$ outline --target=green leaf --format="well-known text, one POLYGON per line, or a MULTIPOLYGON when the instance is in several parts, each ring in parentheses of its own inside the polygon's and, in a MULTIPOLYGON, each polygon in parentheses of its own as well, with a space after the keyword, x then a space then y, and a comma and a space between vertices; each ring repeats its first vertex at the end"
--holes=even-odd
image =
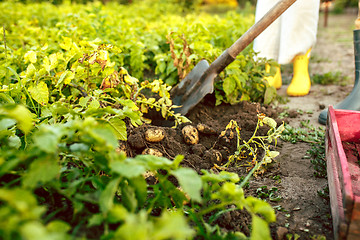
POLYGON ((230 77, 229 77, 225 78, 225 79, 223 83, 223 89, 226 95, 231 95, 234 91, 236 87, 236 81, 230 77))
POLYGON ((65 222, 59 220, 55 220, 49 223, 48 223, 46 227, 48 231, 53 232, 60 233, 64 233, 68 232, 71 228, 69 224, 65 222))
POLYGON ((112 117, 109 121, 110 126, 115 130, 116 138, 117 136, 118 140, 127 141, 127 136, 126 125, 124 121, 119 118, 115 117, 113 119, 112 117))
POLYGON ((143 207, 143 205, 146 201, 147 197, 147 185, 146 181, 143 176, 138 176, 140 177, 128 179, 128 182, 131 187, 135 190, 135 193, 138 204, 139 207, 143 207))
POLYGON ((124 181, 121 187, 121 197, 123 205, 124 205, 129 212, 135 212, 135 211, 138 206, 138 202, 136 198, 135 191, 134 189, 125 182, 124 181))
POLYGON ((109 211, 107 221, 108 219, 109 223, 117 223, 124 220, 125 219, 129 213, 128 212, 124 206, 119 204, 115 204, 109 211))
POLYGON ((5 130, 6 130, 11 127, 15 125, 16 123, 17 122, 13 119, 6 118, 1 120, 0 121, 0 131, 5 130))
POLYGON ((43 151, 47 153, 52 153, 56 152, 58 143, 59 143, 59 138, 53 132, 49 131, 50 132, 39 132, 35 134, 34 140, 35 146, 36 146, 43 151))
POLYGON ((276 221, 276 217, 274 209, 272 208, 270 204, 260 199, 250 196, 248 197, 247 197, 245 201, 248 207, 249 212, 253 214, 258 214, 264 217, 267 222, 274 222, 276 221))
MULTIPOLYGON (((111 129, 106 126, 101 126, 103 127, 97 127, 90 130, 92 130, 91 133, 94 138, 101 143, 105 143, 113 148, 116 148, 118 145, 118 141, 112 129, 111 129)), ((100 148, 100 146, 96 146, 99 148, 100 148)))
POLYGON ((252 230, 250 240, 269 240, 273 239, 271 237, 269 228, 268 223, 261 218, 254 214, 252 214, 252 230))
POLYGON ((18 149, 21 147, 21 141, 19 137, 15 135, 16 136, 9 136, 8 141, 8 146, 11 147, 18 149))
POLYGON ((264 98, 264 104, 269 104, 275 99, 277 95, 277 91, 276 91, 275 87, 271 86, 268 87, 267 86, 265 91, 264 98))
POLYGON ((33 114, 25 107, 21 105, 11 105, 1 108, 0 109, 0 115, 2 114, 7 115, 7 116, 16 120, 18 128, 24 132, 26 134, 30 132, 30 131, 33 127, 33 123, 34 119, 33 118, 33 114))
POLYGON ((49 91, 47 86, 46 83, 42 82, 39 82, 37 85, 31 86, 28 88, 28 90, 32 98, 37 102, 42 105, 46 105, 48 103, 49 99, 49 91))
POLYGON ((122 176, 128 178, 133 178, 137 177, 141 175, 146 171, 145 167, 139 164, 134 164, 122 162, 117 162, 119 161, 115 162, 112 162, 110 165, 111 169, 116 173, 117 173, 122 176))
POLYGON ((102 214, 98 213, 100 214, 95 214, 90 217, 88 221, 87 227, 99 226, 104 222, 104 218, 102 214))
POLYGON ((107 214, 109 210, 113 207, 114 203, 114 199, 116 191, 118 190, 118 186, 120 182, 121 178, 119 177, 112 180, 107 184, 105 188, 101 193, 99 201, 100 210, 101 210, 103 214, 107 214))
POLYGON ((50 156, 46 158, 41 158, 36 160, 31 163, 29 168, 28 170, 23 177, 22 183, 24 187, 26 187, 35 188, 39 183, 43 184, 48 182, 54 179, 58 176, 60 169, 60 167, 58 163, 56 158, 50 156))
POLYGON ((152 239, 191 239, 194 235, 194 231, 188 224, 186 219, 180 211, 164 211, 163 213, 156 223, 155 222, 154 233, 152 239))
POLYGON ((95 100, 97 99, 92 99, 88 107, 88 108, 97 109, 101 106, 100 105, 99 101, 95 100))
POLYGON ((14 104, 15 102, 13 98, 7 94, 5 93, 0 93, 0 99, 6 103, 14 104))
POLYGON ((202 200, 200 192, 202 187, 202 183, 201 178, 193 169, 187 168, 181 168, 171 172, 178 180, 180 185, 184 191, 188 194, 192 200, 200 202, 202 200))

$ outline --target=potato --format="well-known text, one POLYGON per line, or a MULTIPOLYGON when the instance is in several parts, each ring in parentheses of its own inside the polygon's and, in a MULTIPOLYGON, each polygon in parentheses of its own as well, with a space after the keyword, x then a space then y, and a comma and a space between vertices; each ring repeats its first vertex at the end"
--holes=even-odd
POLYGON ((159 128, 150 128, 152 129, 148 129, 145 133, 145 139, 149 142, 160 142, 165 136, 165 131, 163 129, 159 128))
POLYGON ((202 133, 207 134, 214 134, 217 132, 214 129, 202 123, 198 123, 200 124, 197 124, 197 130, 202 133))
POLYGON ((163 155, 163 153, 156 149, 152 148, 147 148, 143 150, 142 154, 145 155, 151 155, 159 157, 162 157, 163 155))
POLYGON ((185 142, 192 145, 197 144, 199 141, 199 137, 198 130, 194 127, 190 125, 186 125, 182 130, 183 137, 185 142))

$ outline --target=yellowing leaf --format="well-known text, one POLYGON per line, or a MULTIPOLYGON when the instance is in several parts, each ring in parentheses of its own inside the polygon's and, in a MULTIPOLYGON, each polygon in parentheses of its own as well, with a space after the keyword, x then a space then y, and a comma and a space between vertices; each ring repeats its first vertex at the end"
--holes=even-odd
POLYGON ((139 80, 129 75, 125 75, 124 78, 125 82, 128 84, 134 85, 134 83, 135 85, 138 81, 139 80))
POLYGON ((27 62, 36 63, 37 59, 37 57, 36 52, 32 51, 27 51, 29 52, 25 53, 24 58, 26 63, 27 62))
POLYGON ((35 74, 36 70, 35 66, 31 63, 31 64, 28 65, 25 75, 26 77, 30 78, 35 74))
POLYGON ((57 86, 62 83, 67 84, 69 84, 70 83, 73 78, 74 80, 75 74, 75 73, 71 71, 67 70, 66 71, 62 73, 57 83, 57 86))
POLYGON ((72 42, 71 38, 65 37, 61 37, 63 38, 63 42, 61 44, 60 42, 60 47, 65 50, 70 50, 71 46, 72 46, 72 42))
POLYGON ((41 49, 42 50, 44 51, 48 49, 48 43, 45 43, 41 49))
POLYGON ((102 50, 100 50, 99 53, 98 59, 102 60, 106 60, 105 61, 109 59, 108 51, 102 50))
POLYGON ((47 85, 43 82, 39 82, 37 85, 31 86, 28 89, 29 92, 32 98, 37 102, 42 105, 44 105, 48 103, 49 97, 49 93, 47 85))

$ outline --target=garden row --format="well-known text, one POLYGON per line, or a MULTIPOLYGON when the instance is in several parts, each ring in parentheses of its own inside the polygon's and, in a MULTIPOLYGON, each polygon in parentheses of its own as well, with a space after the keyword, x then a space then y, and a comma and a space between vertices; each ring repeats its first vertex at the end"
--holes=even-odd
MULTIPOLYGON (((47 3, 23 4, 10 1, 0 2, 0 20, 3 24, 0 58, 0 217, 0 234, 3 239, 70 239, 77 238, 100 239, 186 239, 193 238, 246 239, 241 232, 224 232, 213 222, 224 212, 235 209, 246 209, 252 217, 252 239, 270 239, 268 223, 275 221, 274 211, 267 202, 251 197, 245 197, 236 174, 223 171, 218 175, 205 170, 200 176, 194 169, 180 167, 183 156, 178 156, 173 160, 146 155, 129 158, 119 149, 119 141, 126 141, 128 130, 149 121, 143 115, 154 108, 176 125, 189 121, 186 117, 174 113, 169 90, 184 75, 203 57, 212 62, 227 47, 247 30, 254 20, 253 15, 242 15, 234 10, 222 16, 213 16, 200 12, 185 14, 178 5, 147 1, 130 5, 91 3, 86 5, 66 4, 55 6, 47 3), (148 182, 149 174, 157 180, 148 182)), ((222 75, 216 91, 217 102, 237 103, 241 100, 271 101, 263 97, 272 90, 261 80, 264 75, 264 61, 255 61, 251 50, 247 49, 222 75)))

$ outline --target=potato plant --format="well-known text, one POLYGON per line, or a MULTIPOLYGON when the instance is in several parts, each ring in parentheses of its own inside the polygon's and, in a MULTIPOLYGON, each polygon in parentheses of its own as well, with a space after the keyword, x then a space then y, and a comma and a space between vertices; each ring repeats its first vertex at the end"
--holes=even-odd
MULTIPOLYGON (((205 171, 200 175, 191 169, 180 167, 183 156, 178 156, 172 161, 166 158, 152 155, 147 152, 134 158, 129 158, 124 155, 119 143, 127 140, 127 130, 149 121, 143 115, 153 109, 161 113, 162 117, 174 120, 174 126, 188 121, 185 117, 175 113, 169 92, 171 85, 178 83, 178 76, 166 37, 171 32, 183 33, 189 45, 187 57, 191 59, 189 66, 202 58, 212 61, 227 47, 244 32, 253 21, 253 16, 245 17, 233 11, 222 17, 201 13, 193 13, 184 17, 176 13, 178 8, 170 4, 150 1, 138 2, 127 6, 110 3, 106 5, 97 2, 81 5, 68 2, 55 6, 46 2, 24 4, 12 1, 2 1, 0 16, 2 37, 0 48, 0 235, 5 239, 183 239, 216 237, 220 239, 271 239, 268 224, 275 221, 274 210, 265 202, 250 196, 245 198, 238 175, 224 171, 219 174, 205 171), (224 232, 206 216, 211 213, 219 217, 228 206, 235 206, 234 210, 246 209, 252 217, 251 237, 237 232, 224 232), (171 9, 165 15, 164 9, 171 9)), ((218 102, 224 101, 232 103, 251 98, 254 94, 245 91, 251 78, 239 80, 253 68, 244 63, 245 56, 239 56, 237 61, 223 75, 217 86, 218 102), (242 91, 241 98, 237 91, 242 91)), ((161 131, 152 133, 148 138, 157 141, 162 137, 161 131)), ((179 56, 178 45, 174 42, 173 53, 179 56)), ((260 80, 262 71, 260 66, 256 76, 260 80)))
POLYGON ((54 124, 40 123, 34 130, 35 115, 20 105, 3 105, 0 109, 1 152, 0 179, 1 204, 0 209, 0 231, 3 239, 68 239, 72 238, 121 239, 157 239, 187 239, 197 236, 206 238, 216 234, 225 238, 231 235, 246 238, 242 233, 222 233, 212 228, 204 216, 211 212, 221 212, 225 207, 235 205, 239 210, 244 208, 252 215, 253 221, 252 239, 270 239, 268 223, 275 221, 275 213, 269 204, 253 197, 245 197, 243 191, 237 184, 240 179, 236 174, 223 171, 219 175, 204 171, 202 175, 198 175, 194 170, 178 166, 184 157, 178 156, 172 161, 165 158, 148 155, 140 155, 134 158, 127 158, 124 154, 114 151, 118 146, 116 132, 109 126, 91 117, 69 121, 65 124, 58 123, 54 124), (156 181, 152 182, 145 177, 147 172, 151 172, 156 181), (171 181, 170 175, 178 181, 171 181))

